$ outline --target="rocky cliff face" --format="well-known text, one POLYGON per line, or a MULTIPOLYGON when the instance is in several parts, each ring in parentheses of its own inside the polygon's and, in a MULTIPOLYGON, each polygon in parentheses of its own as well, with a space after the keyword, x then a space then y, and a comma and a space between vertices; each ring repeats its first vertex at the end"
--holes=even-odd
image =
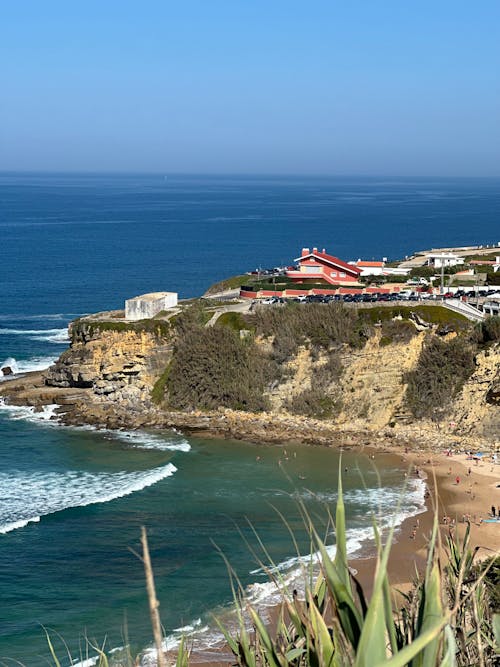
POLYGON ((151 392, 155 382, 166 366, 171 356, 171 340, 157 331, 149 331, 129 329, 115 330, 94 324, 77 323, 71 331, 72 345, 45 374, 45 384, 52 387, 89 389, 92 401, 132 407, 151 405, 151 392))
MULTIPOLYGON (((48 387, 81 389, 85 396, 74 409, 74 423, 87 421, 115 426, 164 425, 179 423, 186 426, 184 418, 154 404, 151 397, 152 389, 172 358, 172 336, 168 331, 123 329, 80 323, 72 331, 72 345, 45 375, 45 383, 48 387)), ((324 421, 322 428, 338 428, 368 432, 409 433, 417 428, 435 434, 437 426, 433 423, 415 422, 405 408, 405 372, 415 369, 426 333, 419 332, 409 342, 384 345, 378 330, 362 350, 353 350, 346 345, 340 354, 344 370, 341 378, 333 381, 331 388, 336 394, 342 407, 334 419, 324 421)), ((500 441, 500 345, 496 344, 478 353, 476 360, 476 370, 455 402, 449 418, 455 434, 500 441)), ((290 398, 314 386, 316 373, 325 360, 321 356, 313 358, 309 349, 302 347, 289 363, 282 382, 273 386, 268 395, 272 411, 265 419, 287 419, 286 405, 290 398)), ((222 431, 225 418, 213 414, 214 418, 222 431)), ((264 349, 269 346, 269 341, 262 340, 257 342, 264 349)), ((248 421, 249 417, 241 415, 240 421, 248 421)), ((208 414, 201 422, 212 419, 208 414)), ((235 434, 234 423, 230 434, 235 434)))

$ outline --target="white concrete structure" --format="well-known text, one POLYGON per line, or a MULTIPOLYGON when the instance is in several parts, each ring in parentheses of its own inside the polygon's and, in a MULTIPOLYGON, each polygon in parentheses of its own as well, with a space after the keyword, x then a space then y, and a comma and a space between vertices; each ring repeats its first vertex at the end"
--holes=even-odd
POLYGON ((426 255, 428 265, 437 268, 447 267, 451 267, 464 264, 464 258, 458 256, 453 253, 449 252, 445 252, 441 253, 430 253, 426 255))
POLYGON ((500 293, 491 296, 488 300, 483 303, 483 312, 488 315, 495 316, 500 316, 500 293))
POLYGON ((449 309, 459 313, 463 315, 469 319, 473 321, 482 321, 485 317, 485 313, 479 310, 471 304, 463 302, 457 299, 445 299, 442 303, 443 306, 449 309))
POLYGON ((176 306, 178 301, 178 294, 173 292, 158 292, 141 295, 125 301, 125 319, 133 321, 152 318, 160 312, 176 306))

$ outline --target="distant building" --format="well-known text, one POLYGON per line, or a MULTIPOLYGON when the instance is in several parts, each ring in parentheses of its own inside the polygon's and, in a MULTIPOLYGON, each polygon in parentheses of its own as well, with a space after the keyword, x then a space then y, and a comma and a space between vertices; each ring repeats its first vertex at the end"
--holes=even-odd
POLYGON ((357 284, 362 270, 356 266, 347 263, 334 256, 327 254, 324 248, 320 253, 316 247, 310 253, 309 248, 303 248, 300 257, 293 260, 299 264, 295 269, 286 271, 286 276, 298 283, 311 283, 323 280, 330 284, 357 284))
POLYGON ((173 292, 157 292, 142 295, 126 300, 125 305, 125 319, 135 321, 145 319, 150 319, 162 311, 176 306, 178 301, 178 294, 173 292))
POLYGON ((358 267, 361 271, 361 276, 377 276, 383 275, 384 271, 385 262, 381 261, 370 261, 358 259, 356 262, 350 262, 348 263, 358 267))
POLYGON ((464 264, 464 258, 458 256, 453 253, 449 252, 445 252, 441 253, 430 253, 426 255, 428 265, 433 267, 437 269, 441 269, 443 267, 451 267, 464 264))
POLYGON ((472 260, 470 261, 470 265, 479 266, 492 266, 494 272, 498 272, 500 269, 500 256, 496 256, 494 261, 492 260, 472 260))

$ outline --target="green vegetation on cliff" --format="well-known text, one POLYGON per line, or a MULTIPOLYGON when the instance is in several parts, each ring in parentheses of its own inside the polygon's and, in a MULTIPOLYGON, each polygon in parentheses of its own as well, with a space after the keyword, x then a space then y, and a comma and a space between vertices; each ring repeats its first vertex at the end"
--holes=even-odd
POLYGON ((93 320, 80 318, 76 320, 72 323, 70 332, 72 342, 78 340, 85 341, 101 333, 110 331, 115 332, 122 332, 149 333, 161 338, 165 338, 169 336, 171 331, 171 326, 169 322, 153 319, 148 319, 131 322, 109 319, 111 320, 101 320, 97 319, 93 320))
MULTIPOLYGON (((231 311, 222 313, 214 326, 205 326, 213 313, 198 301, 172 319, 170 331, 174 344, 172 361, 158 379, 152 392, 153 400, 179 410, 194 409, 210 410, 222 407, 252 411, 264 410, 279 406, 295 414, 324 419, 334 419, 353 398, 353 384, 343 387, 344 360, 349 367, 351 354, 359 355, 368 340, 377 334, 379 347, 408 345, 427 326, 427 338, 420 352, 420 342, 414 347, 419 356, 412 370, 401 376, 400 385, 407 384, 404 404, 416 419, 444 419, 453 407, 453 402, 475 369, 475 357, 481 348, 500 340, 500 318, 490 318, 475 326, 460 315, 439 306, 422 305, 351 308, 343 304, 297 304, 259 309, 249 314, 231 311), (299 384, 294 381, 299 357, 305 365, 299 384), (282 389, 291 381, 290 388, 282 389)), ((357 388, 364 382, 355 378, 357 388)), ((364 400, 372 400, 366 394, 364 400)))
POLYGON ((472 374, 475 368, 474 359, 476 351, 473 345, 464 337, 457 337, 447 341, 434 336, 428 338, 422 349, 419 359, 415 368, 406 375, 407 387, 406 396, 407 404, 415 418, 430 418, 438 421, 445 413, 446 409, 461 390, 465 382, 472 374))
POLYGON ((242 410, 257 411, 265 409, 268 404, 262 395, 268 379, 266 375, 267 361, 252 341, 242 340, 236 332, 226 327, 216 327, 204 328, 197 326, 180 331, 174 347, 174 356, 165 382, 168 404, 178 409, 214 409, 225 407, 242 410))

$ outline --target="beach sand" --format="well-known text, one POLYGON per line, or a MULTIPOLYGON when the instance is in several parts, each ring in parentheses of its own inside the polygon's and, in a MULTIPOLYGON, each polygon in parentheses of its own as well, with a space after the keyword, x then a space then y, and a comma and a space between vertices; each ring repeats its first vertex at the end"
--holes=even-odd
MULTIPOLYGON (((429 493, 427 501, 427 511, 404 521, 396 532, 389 562, 389 573, 397 604, 400 599, 397 591, 407 592, 411 587, 417 570, 421 573, 425 567, 426 549, 434 520, 436 499, 442 557, 444 560, 446 539, 450 532, 450 526, 442 522, 445 515, 455 522, 457 534, 463 538, 467 525, 463 520, 464 515, 470 515, 470 544, 472 548, 479 546, 478 560, 500 554, 500 520, 491 524, 491 506, 500 507, 500 463, 492 464, 490 458, 477 462, 469 460, 464 453, 447 455, 445 451, 431 452, 424 450, 410 452, 398 447, 387 447, 382 451, 370 448, 365 452, 373 457, 375 465, 384 465, 384 457, 396 457, 408 466, 408 475, 415 475, 417 469, 426 480, 429 493)), ((229 647, 191 654, 190 664, 208 667, 226 667, 234 663, 229 647)), ((367 592, 371 593, 375 568, 375 551, 374 547, 361 558, 352 558, 349 565, 357 570, 357 577, 367 592)), ((274 617, 279 612, 276 607, 274 617)))

